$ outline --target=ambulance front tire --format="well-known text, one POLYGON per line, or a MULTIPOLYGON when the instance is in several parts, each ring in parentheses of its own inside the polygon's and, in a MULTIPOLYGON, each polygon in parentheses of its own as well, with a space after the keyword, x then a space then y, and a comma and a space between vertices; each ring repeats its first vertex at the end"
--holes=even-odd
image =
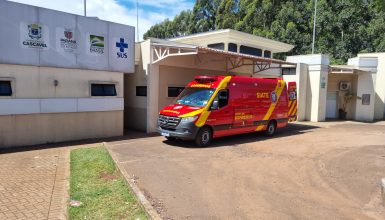
POLYGON ((277 125, 276 121, 270 121, 268 124, 267 128, 265 132, 266 136, 272 136, 274 135, 276 131, 277 125))
POLYGON ((195 139, 195 144, 200 147, 205 147, 209 146, 213 138, 213 133, 210 127, 204 126, 206 127, 203 127, 199 130, 195 139))

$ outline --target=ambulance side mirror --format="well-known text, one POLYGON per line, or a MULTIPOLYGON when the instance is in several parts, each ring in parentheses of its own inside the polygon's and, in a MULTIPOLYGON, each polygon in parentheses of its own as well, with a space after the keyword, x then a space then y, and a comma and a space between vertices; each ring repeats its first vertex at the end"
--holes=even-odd
POLYGON ((214 99, 212 104, 210 110, 217 110, 219 107, 219 102, 217 98, 215 99, 214 99))

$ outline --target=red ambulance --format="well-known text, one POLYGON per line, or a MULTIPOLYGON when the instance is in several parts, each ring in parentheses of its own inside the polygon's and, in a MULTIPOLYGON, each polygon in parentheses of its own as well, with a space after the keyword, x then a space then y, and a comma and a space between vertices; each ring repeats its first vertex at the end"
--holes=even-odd
POLYGON ((211 142, 213 138, 244 133, 259 131, 263 131, 270 136, 274 134, 277 128, 281 128, 287 125, 289 121, 296 120, 297 109, 296 82, 289 82, 287 86, 285 82, 282 78, 257 78, 234 76, 198 76, 191 82, 186 87, 171 105, 167 106, 160 111, 158 121, 158 129, 159 133, 169 139, 195 140, 195 143, 199 146, 208 146, 211 142))

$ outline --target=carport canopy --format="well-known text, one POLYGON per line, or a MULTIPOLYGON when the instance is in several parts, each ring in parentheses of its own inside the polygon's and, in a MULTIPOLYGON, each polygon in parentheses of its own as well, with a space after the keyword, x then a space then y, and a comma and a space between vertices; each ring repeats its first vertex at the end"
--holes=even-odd
POLYGON ((220 57, 224 58, 225 62, 225 71, 228 72, 244 66, 252 66, 252 75, 269 69, 278 68, 282 68, 282 65, 294 67, 296 67, 296 64, 289 62, 276 59, 260 57, 251 55, 233 52, 211 48, 198 46, 170 41, 153 38, 151 38, 151 63, 154 64, 163 60, 169 57, 192 55, 211 54, 215 57, 220 57))
POLYGON ((356 66, 346 65, 331 65, 330 68, 330 74, 352 74, 356 75, 364 73, 368 73, 368 72, 355 67, 356 66))

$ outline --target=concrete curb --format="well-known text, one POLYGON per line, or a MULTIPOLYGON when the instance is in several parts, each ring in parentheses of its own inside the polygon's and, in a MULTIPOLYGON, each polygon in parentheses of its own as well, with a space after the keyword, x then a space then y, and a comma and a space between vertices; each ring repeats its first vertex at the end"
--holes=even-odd
POLYGON ((381 183, 381 193, 382 205, 385 206, 385 178, 382 178, 381 183))
POLYGON ((106 148, 115 162, 118 168, 125 178, 126 182, 130 185, 131 189, 134 193, 144 208, 148 215, 152 220, 162 220, 162 219, 155 209, 153 207, 149 201, 148 201, 144 195, 144 194, 139 188, 135 182, 129 175, 117 160, 117 156, 110 150, 107 143, 103 142, 103 144, 106 148))

